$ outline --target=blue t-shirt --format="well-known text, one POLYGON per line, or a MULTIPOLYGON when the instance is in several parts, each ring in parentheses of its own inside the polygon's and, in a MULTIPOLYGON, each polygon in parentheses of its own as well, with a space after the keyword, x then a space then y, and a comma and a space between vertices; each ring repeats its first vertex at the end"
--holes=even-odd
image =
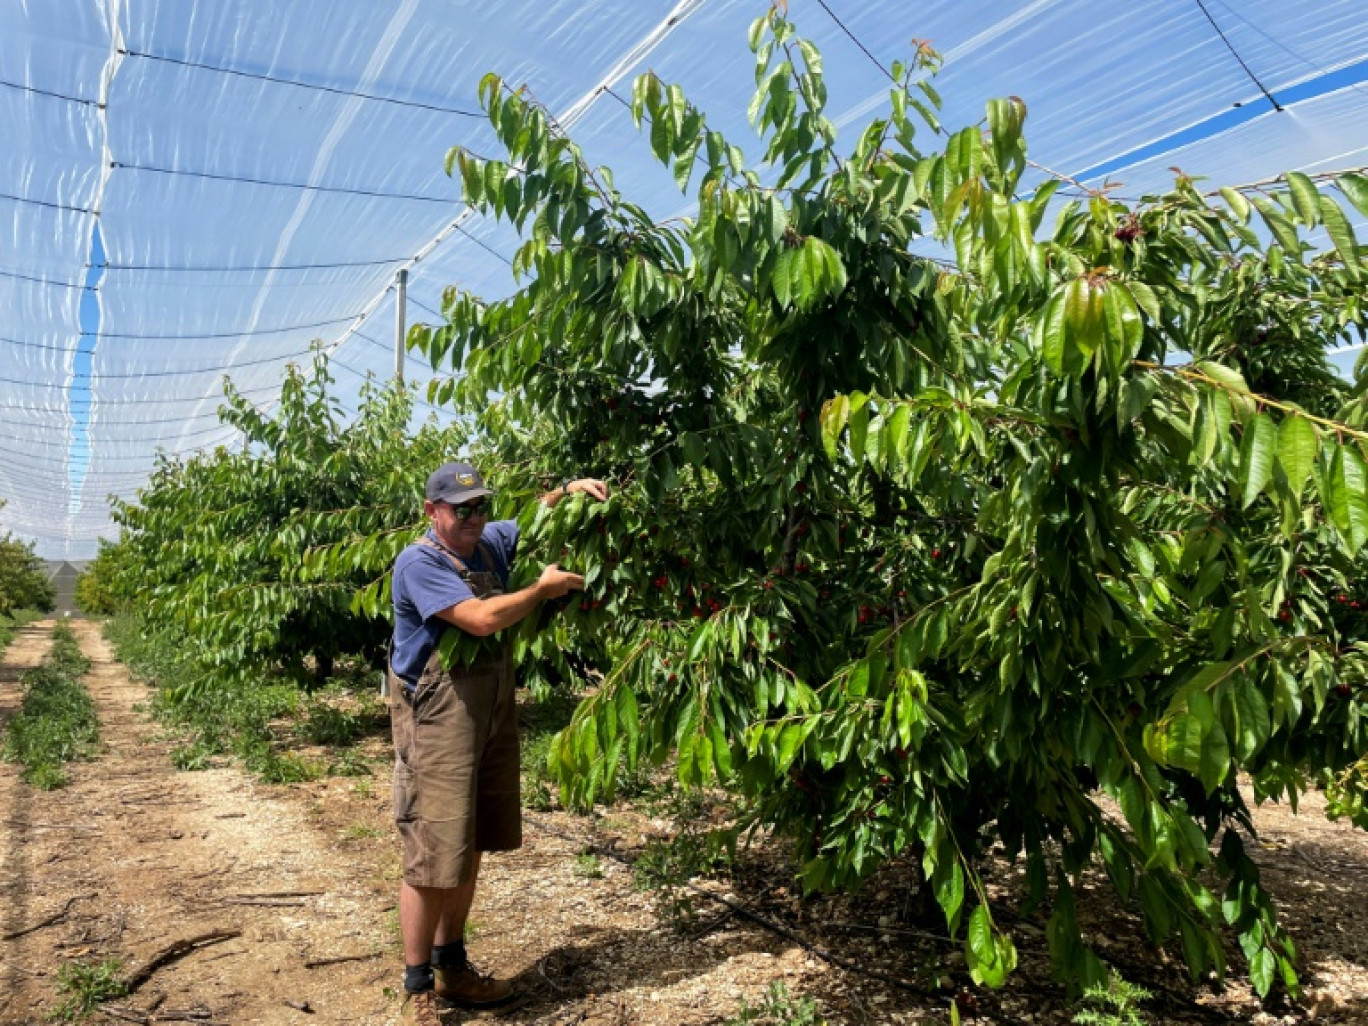
MULTIPOLYGON (((410 685, 415 685, 448 624, 435 614, 475 596, 447 555, 440 550, 415 543, 404 549, 395 562, 392 581, 392 598, 395 626, 390 660, 394 673, 410 685)), ((516 521, 491 521, 484 528, 481 539, 493 557, 493 566, 485 566, 480 546, 471 557, 461 559, 472 572, 494 572, 506 588, 519 537, 516 521)))

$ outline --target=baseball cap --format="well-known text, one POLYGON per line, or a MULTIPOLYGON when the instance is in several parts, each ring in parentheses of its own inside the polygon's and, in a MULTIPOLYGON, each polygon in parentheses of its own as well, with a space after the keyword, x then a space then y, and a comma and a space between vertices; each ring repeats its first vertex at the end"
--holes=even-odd
POLYGON ((477 470, 471 465, 460 462, 450 462, 440 467, 428 477, 425 488, 425 496, 427 500, 459 504, 475 498, 492 495, 492 490, 485 486, 485 482, 477 470))

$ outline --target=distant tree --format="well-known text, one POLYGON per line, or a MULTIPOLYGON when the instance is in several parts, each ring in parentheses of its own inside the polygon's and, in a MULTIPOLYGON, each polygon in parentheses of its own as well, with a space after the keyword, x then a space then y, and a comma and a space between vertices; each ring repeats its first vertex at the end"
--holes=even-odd
POLYGON ((8 615, 16 609, 35 609, 46 612, 53 608, 55 596, 53 587, 47 577, 43 563, 34 552, 32 547, 7 533, 0 540, 0 615, 8 615))
POLYGON ((75 603, 80 610, 88 615, 101 616, 113 615, 125 607, 128 597, 118 590, 117 571, 119 550, 114 544, 101 540, 97 557, 77 579, 75 587, 75 603))

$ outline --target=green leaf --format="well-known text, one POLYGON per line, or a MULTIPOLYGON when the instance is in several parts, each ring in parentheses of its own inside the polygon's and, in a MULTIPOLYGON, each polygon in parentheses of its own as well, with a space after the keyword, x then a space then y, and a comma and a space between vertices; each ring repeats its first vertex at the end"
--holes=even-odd
POLYGON ((1300 262, 1302 249, 1295 226, 1269 199, 1256 195, 1252 200, 1269 229, 1289 257, 1300 262))
POLYGON ((1334 450, 1328 474, 1321 480, 1321 494, 1332 522, 1339 531, 1351 553, 1357 552, 1368 539, 1368 498, 1365 494, 1365 486, 1368 482, 1363 460, 1352 445, 1340 445, 1334 450))
POLYGON ((1224 186, 1220 188, 1220 193, 1235 215, 1242 224, 1247 223, 1251 213, 1251 208, 1248 200, 1240 193, 1234 189, 1224 186))
POLYGON ((1241 449, 1240 478, 1243 496, 1242 507, 1247 509, 1263 491, 1271 480, 1278 446, 1278 430, 1268 415, 1258 414, 1245 426, 1241 449))
POLYGON ((964 892, 964 875, 957 858, 950 856, 939 860, 932 876, 932 886, 937 901, 945 916, 949 932, 953 937, 957 932, 963 904, 964 892))
POLYGON ((1348 173, 1338 177, 1336 184, 1340 190, 1345 196, 1362 215, 1368 216, 1368 177, 1357 173, 1348 173))
POLYGON ((784 773, 793 762, 806 736, 806 731, 803 723, 791 722, 784 726, 779 733, 775 769, 777 773, 784 773))
POLYGON ((1360 275, 1358 245, 1351 225, 1338 205, 1330 197, 1320 196, 1320 207, 1326 229, 1351 278, 1357 279, 1360 275))
POLYGON ((850 400, 848 395, 839 395, 826 402, 823 406, 820 419, 823 444, 829 458, 836 459, 838 440, 846 425, 850 411, 850 400))
POLYGON ((1105 337, 1105 296, 1108 290, 1105 284, 1094 287, 1088 278, 1080 277, 1069 282, 1065 289, 1064 325, 1072 340, 1073 346, 1081 355, 1084 362, 1095 352, 1105 337))
POLYGON ((1319 222, 1321 206, 1319 192, 1310 178, 1299 172, 1289 172, 1286 177, 1290 188, 1294 206, 1302 220, 1308 228, 1315 228, 1319 222))
POLYGON ((1257 994, 1262 998, 1267 997, 1272 988, 1276 966, 1276 959, 1272 951, 1263 946, 1250 961, 1249 968, 1251 982, 1257 994))
POLYGON ((1143 322, 1136 302, 1124 284, 1114 283, 1106 290, 1103 304, 1105 316, 1107 349, 1113 369, 1118 373, 1127 366, 1139 350, 1143 337, 1143 322))
POLYGON ((1278 461, 1294 494, 1299 496, 1315 466, 1319 452, 1319 437, 1313 425, 1303 417, 1293 414, 1284 418, 1278 430, 1278 461))
POLYGON ((1271 718, 1269 706, 1260 689, 1246 676, 1235 682, 1230 692, 1230 701, 1228 707, 1235 721, 1233 734, 1236 745, 1236 756, 1246 762, 1259 752, 1267 742, 1272 730, 1271 718))
POLYGON ((1048 303, 1043 320, 1040 323, 1042 355, 1047 365, 1058 374, 1063 374, 1066 362, 1070 362, 1068 355, 1068 341, 1064 326, 1064 294, 1062 290, 1055 293, 1048 303))

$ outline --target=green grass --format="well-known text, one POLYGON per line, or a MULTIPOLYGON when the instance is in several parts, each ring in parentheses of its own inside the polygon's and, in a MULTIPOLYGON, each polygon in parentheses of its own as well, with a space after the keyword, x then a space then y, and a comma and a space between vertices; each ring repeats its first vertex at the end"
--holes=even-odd
POLYGON ((826 1020, 819 1015, 815 1000, 808 997, 792 997, 783 981, 776 981, 771 984, 763 1002, 753 1006, 742 1000, 738 1015, 726 1020, 724 1026, 824 1026, 826 1020))
POLYGON ((7 724, 1 754, 4 760, 24 765, 23 780, 40 789, 49 791, 66 785, 67 779, 63 768, 66 763, 93 757, 98 745, 98 725, 93 704, 80 679, 89 667, 89 662, 81 654, 73 634, 65 623, 58 623, 53 632, 53 647, 41 665, 24 673, 20 680, 25 695, 20 710, 7 724))
POLYGON ((598 879, 603 877, 604 873, 599 856, 592 852, 583 852, 577 856, 573 871, 575 876, 588 879, 598 879))
POLYGON ((73 962, 62 965, 57 971, 56 988, 63 999, 48 1016, 48 1020, 71 1023, 83 1021, 92 1015, 101 1002, 125 995, 126 988, 121 978, 122 963, 118 959, 110 958, 97 963, 73 962))
POLYGON ((36 620, 41 619, 44 614, 36 610, 28 609, 10 610, 7 614, 0 613, 0 652, 4 651, 12 640, 14 635, 19 629, 36 620))
POLYGON ((267 783, 290 784, 314 780, 324 776, 370 776, 371 766, 356 747, 368 735, 380 731, 387 716, 372 692, 375 675, 355 673, 355 668, 343 664, 339 676, 322 691, 307 697, 287 675, 266 668, 252 677, 210 676, 195 659, 189 639, 172 631, 148 631, 135 617, 124 615, 106 622, 105 633, 132 674, 155 688, 150 712, 182 739, 172 755, 173 764, 184 770, 204 769, 223 759, 236 759, 248 771, 267 783), (304 754, 290 749, 304 744, 326 748, 329 752, 304 754))
POLYGON ((1084 1003, 1091 1006, 1075 1014, 1072 1022, 1081 1026, 1146 1026, 1147 1021, 1137 1006, 1154 996, 1142 987, 1130 983, 1112 969, 1105 984, 1095 984, 1087 988, 1083 996, 1084 1003))

